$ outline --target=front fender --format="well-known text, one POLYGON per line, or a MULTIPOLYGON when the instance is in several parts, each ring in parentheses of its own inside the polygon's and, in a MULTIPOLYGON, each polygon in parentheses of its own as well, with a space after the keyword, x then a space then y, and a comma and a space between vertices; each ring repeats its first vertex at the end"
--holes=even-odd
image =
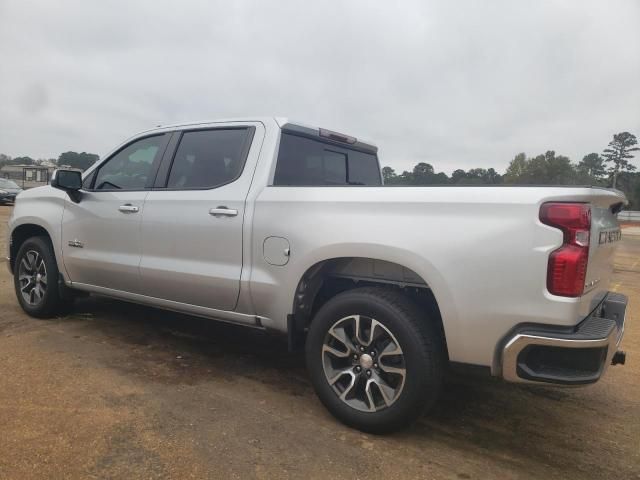
MULTIPOLYGON (((67 277, 64 267, 61 241, 62 233, 62 218, 66 201, 66 193, 48 186, 44 186, 24 191, 19 195, 8 223, 7 234, 9 240, 16 229, 24 225, 35 225, 45 230, 49 236, 52 243, 56 260, 60 273, 67 277)), ((7 241, 7 257, 10 251, 9 241, 7 241)))

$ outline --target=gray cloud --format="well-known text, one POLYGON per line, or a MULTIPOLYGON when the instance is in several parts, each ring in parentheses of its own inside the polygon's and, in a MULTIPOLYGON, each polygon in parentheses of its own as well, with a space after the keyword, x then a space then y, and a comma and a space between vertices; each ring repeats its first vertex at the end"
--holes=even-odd
POLYGON ((613 133, 626 129, 640 135, 640 4, 636 1, 537 1, 376 2, 368 1, 318 2, 205 1, 169 2, 139 0, 101 2, 0 0, 0 153, 49 158, 69 149, 104 153, 133 133, 161 123, 255 115, 282 115, 370 139, 379 145, 382 162, 402 171, 420 160, 430 162, 439 170, 492 166, 502 170, 519 151, 535 154, 551 148, 576 160, 590 151, 601 151, 613 133))

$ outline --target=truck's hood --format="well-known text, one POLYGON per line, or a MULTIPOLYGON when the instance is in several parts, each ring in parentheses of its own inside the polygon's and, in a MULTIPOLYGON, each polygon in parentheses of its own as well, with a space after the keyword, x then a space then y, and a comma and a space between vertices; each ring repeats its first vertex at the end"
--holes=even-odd
POLYGON ((48 185, 45 185, 37 187, 31 188, 24 190, 20 189, 19 192, 20 198, 35 198, 43 196, 48 196, 52 194, 55 189, 48 185))

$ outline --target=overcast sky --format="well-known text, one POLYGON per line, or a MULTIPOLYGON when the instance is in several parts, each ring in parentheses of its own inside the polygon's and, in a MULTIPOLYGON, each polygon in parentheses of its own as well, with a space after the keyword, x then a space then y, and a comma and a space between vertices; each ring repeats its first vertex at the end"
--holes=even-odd
POLYGON ((534 155, 551 148, 576 160, 592 151, 601 151, 614 133, 625 130, 640 136, 640 1, 391 1, 181 1, 0 0, 0 153, 52 158, 69 149, 103 154, 135 132, 157 125, 184 121, 258 115, 280 115, 372 140, 379 146, 382 163, 402 171, 423 160, 448 173, 457 168, 493 167, 502 171, 518 151, 534 155))

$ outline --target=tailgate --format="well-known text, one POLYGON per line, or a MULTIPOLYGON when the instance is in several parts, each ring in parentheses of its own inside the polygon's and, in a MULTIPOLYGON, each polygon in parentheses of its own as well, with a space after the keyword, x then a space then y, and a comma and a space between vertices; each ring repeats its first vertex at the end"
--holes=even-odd
POLYGON ((594 194, 591 200, 591 232, 589 250, 589 256, 583 298, 585 308, 582 313, 588 314, 603 297, 609 289, 609 282, 613 272, 615 248, 621 239, 621 230, 616 216, 625 201, 624 195, 612 195, 613 191, 601 191, 594 189, 594 194))

